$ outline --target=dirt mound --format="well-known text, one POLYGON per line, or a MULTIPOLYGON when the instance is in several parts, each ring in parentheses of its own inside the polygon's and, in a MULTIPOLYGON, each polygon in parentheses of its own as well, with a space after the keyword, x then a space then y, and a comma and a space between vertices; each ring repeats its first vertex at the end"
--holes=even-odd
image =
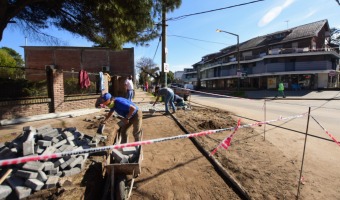
POLYGON ((217 125, 211 120, 207 121, 205 121, 198 125, 199 128, 208 130, 209 129, 218 129, 221 127, 217 127, 217 125))

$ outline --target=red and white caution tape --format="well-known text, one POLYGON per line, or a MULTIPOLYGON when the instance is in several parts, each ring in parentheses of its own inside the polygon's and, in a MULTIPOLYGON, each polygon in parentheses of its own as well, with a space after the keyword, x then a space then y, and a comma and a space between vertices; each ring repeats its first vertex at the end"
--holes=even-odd
POLYGON ((35 155, 17 158, 2 160, 0 160, 0 167, 3 166, 18 164, 33 161, 44 160, 63 157, 71 155, 75 155, 91 153, 100 152, 106 151, 112 149, 120 149, 126 147, 131 147, 150 144, 161 142, 164 142, 172 140, 197 137, 221 132, 234 130, 237 128, 244 128, 261 125, 262 124, 266 124, 278 121, 291 120, 289 119, 299 118, 305 116, 306 114, 302 115, 298 115, 284 118, 280 117, 279 119, 260 122, 257 122, 252 124, 248 124, 240 126, 221 129, 203 131, 201 132, 188 134, 169 137, 142 141, 113 145, 101 147, 87 149, 70 151, 45 155, 35 155))
POLYGON ((222 148, 221 147, 225 149, 226 150, 228 149, 231 144, 231 141, 234 135, 240 126, 240 123, 241 119, 239 119, 237 125, 234 130, 232 134, 226 138, 211 152, 209 156, 212 156, 217 152, 218 148, 222 148))
POLYGON ((313 116, 311 116, 313 119, 325 132, 338 146, 340 146, 340 142, 330 133, 316 120, 313 116))

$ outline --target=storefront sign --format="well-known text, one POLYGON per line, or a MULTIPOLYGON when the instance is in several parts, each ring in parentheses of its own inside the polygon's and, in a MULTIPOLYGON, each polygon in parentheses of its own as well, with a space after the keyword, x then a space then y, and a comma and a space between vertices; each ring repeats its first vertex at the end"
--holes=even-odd
POLYGON ((276 78, 268 78, 267 81, 267 87, 268 89, 272 89, 276 88, 276 78))

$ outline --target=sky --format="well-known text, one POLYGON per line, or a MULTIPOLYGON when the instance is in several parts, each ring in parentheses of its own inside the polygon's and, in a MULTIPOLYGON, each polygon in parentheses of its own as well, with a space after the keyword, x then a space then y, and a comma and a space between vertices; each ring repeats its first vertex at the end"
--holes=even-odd
MULTIPOLYGON (((167 13, 167 49, 167 61, 170 71, 174 72, 178 71, 182 71, 186 68, 192 68, 192 65, 198 62, 206 55, 217 52, 226 47, 237 43, 237 37, 223 32, 216 32, 216 28, 239 35, 240 43, 255 37, 263 35, 309 23, 327 19, 330 27, 340 28, 340 5, 334 0, 267 0, 255 2, 257 0, 182 0, 182 5, 171 13, 167 13), (212 10, 217 10, 212 12, 188 16, 183 18, 183 16, 212 10), (175 21, 170 19, 181 17, 175 21), (241 4, 247 5, 235 6, 241 4)), ((22 46, 26 45, 31 46, 48 46, 48 44, 41 43, 30 39, 26 39, 22 32, 16 28, 16 24, 9 24, 4 32, 3 40, 0 43, 0 47, 9 47, 15 50, 23 56, 24 52, 22 46)), ((123 46, 126 48, 134 47, 135 63, 143 57, 150 58, 161 68, 161 42, 158 48, 159 38, 149 42, 147 47, 136 46, 128 43, 123 46)), ((64 40, 66 46, 90 47, 94 44, 85 39, 65 31, 52 28, 43 31, 64 40)))

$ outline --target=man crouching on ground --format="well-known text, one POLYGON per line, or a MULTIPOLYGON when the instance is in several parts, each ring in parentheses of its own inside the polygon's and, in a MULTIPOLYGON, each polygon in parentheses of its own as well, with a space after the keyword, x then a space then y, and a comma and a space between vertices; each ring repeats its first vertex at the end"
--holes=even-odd
POLYGON ((114 111, 115 111, 124 118, 123 121, 125 125, 121 127, 121 134, 122 138, 121 143, 127 143, 127 137, 128 139, 127 131, 131 128, 129 127, 133 126, 133 132, 132 132, 135 139, 135 141, 140 141, 141 137, 142 117, 142 111, 132 102, 124 98, 120 97, 114 98, 110 93, 106 93, 102 95, 103 106, 104 105, 111 109, 110 110, 108 114, 104 120, 103 119, 102 124, 105 124, 108 119, 112 116, 114 111))

